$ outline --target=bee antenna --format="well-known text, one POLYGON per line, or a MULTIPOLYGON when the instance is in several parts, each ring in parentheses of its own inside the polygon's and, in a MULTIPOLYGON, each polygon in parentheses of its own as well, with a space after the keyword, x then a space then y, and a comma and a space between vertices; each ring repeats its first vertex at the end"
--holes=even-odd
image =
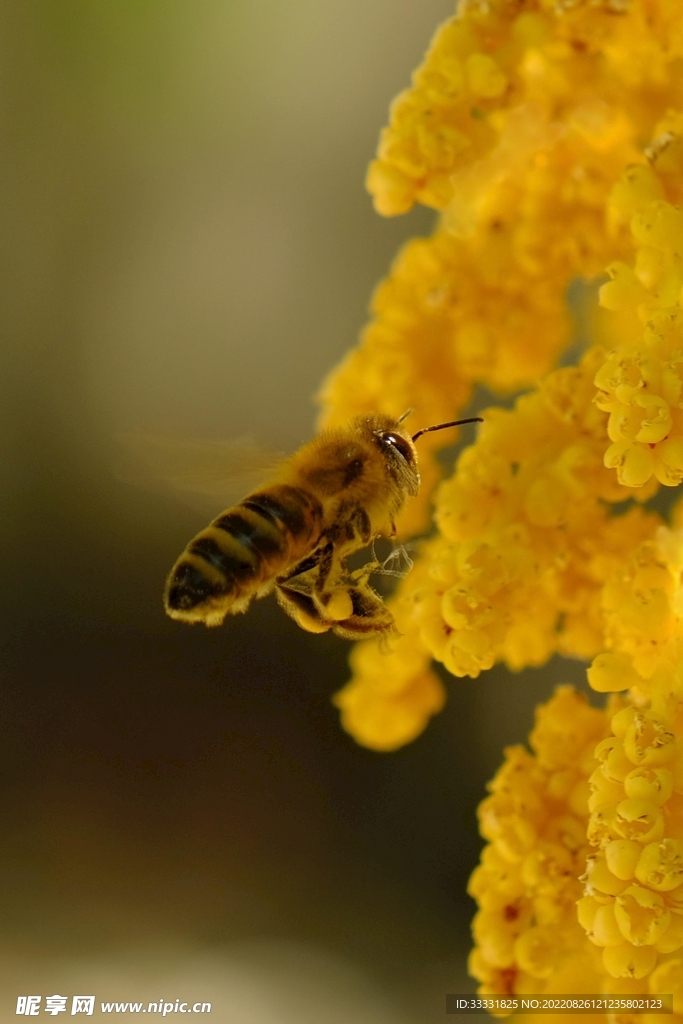
POLYGON ((411 415, 414 410, 410 408, 401 415, 397 421, 398 425, 402 423, 411 415))
POLYGON ((428 432, 437 431, 446 428, 477 422, 484 422, 483 418, 478 417, 469 418, 440 424, 424 428, 420 430, 414 435, 412 437, 413 443, 422 435, 428 432))

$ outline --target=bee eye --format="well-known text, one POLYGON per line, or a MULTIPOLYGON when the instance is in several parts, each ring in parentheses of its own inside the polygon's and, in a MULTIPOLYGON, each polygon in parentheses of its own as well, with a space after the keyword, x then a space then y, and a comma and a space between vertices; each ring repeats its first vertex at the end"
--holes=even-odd
POLYGON ((413 463, 413 454, 409 444, 402 436, 391 433, 381 434, 382 443, 396 449, 408 464, 413 463))

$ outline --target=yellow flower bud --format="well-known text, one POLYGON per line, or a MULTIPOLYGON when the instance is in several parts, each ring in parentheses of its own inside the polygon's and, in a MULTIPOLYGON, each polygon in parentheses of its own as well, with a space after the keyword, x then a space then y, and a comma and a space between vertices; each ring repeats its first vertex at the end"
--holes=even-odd
POLYGON ((474 53, 468 57, 466 64, 466 74, 469 87, 475 96, 488 97, 496 97, 503 93, 507 84, 507 78, 498 65, 490 56, 482 53, 474 53))
POLYGON ((557 526, 565 518, 568 498, 566 490, 558 481, 548 477, 541 477, 533 481, 527 492, 524 504, 525 513, 529 521, 534 525, 546 527, 557 526))
POLYGON ((671 760, 675 752, 675 738, 666 721, 649 710, 645 712, 637 712, 624 737, 624 749, 626 754, 632 762, 637 765, 657 766, 662 765, 671 760))
POLYGON ((614 908, 614 902, 610 902, 599 907, 595 915, 592 931, 590 938, 596 945, 604 947, 622 945, 624 940, 617 924, 614 908))
POLYGON ((683 389, 683 382, 676 371, 677 367, 664 365, 662 368, 662 394, 670 406, 677 406, 680 400, 683 389))
POLYGON ((577 781, 577 774, 575 770, 571 769, 566 769, 563 771, 558 771, 554 772, 549 776, 547 788, 548 794, 553 798, 557 800, 566 800, 570 798, 570 795, 577 781))
POLYGON ((451 637, 450 644, 452 649, 455 648, 460 652, 464 653, 474 660, 485 659, 490 650, 490 642, 486 633, 481 630, 469 628, 459 631, 451 637))
POLYGON ((534 923, 539 926, 544 927, 550 926, 554 927, 563 926, 566 914, 566 909, 563 901, 559 900, 556 889, 544 894, 534 896, 530 903, 531 914, 528 923, 534 923))
POLYGON ((615 901, 614 911, 617 924, 624 938, 636 946, 653 945, 661 938, 669 926, 671 915, 661 896, 639 885, 630 885, 615 901))
MULTIPOLYGON (((594 378, 595 386, 599 389, 599 393, 595 397, 595 401, 599 408, 605 411, 611 411, 617 408, 620 401, 625 400, 616 393, 618 388, 625 385, 624 378, 624 368, 621 360, 610 357, 605 360, 598 370, 594 378)), ((627 383, 632 392, 639 387, 639 378, 627 383)))
POLYGON ((605 848, 605 856, 608 868, 618 879, 629 880, 635 875, 635 868, 642 851, 642 844, 631 840, 617 839, 609 843, 605 848))
POLYGON ((490 893, 494 892, 500 895, 500 900, 504 903, 515 903, 520 899, 523 893, 523 888, 519 879, 517 869, 501 855, 500 851, 493 845, 487 845, 482 852, 481 863, 474 871, 470 879, 468 891, 474 898, 481 899, 486 891, 490 893))
POLYGON ((614 208, 624 220, 630 220, 639 208, 650 201, 659 199, 663 197, 663 189, 661 181, 652 168, 645 164, 633 164, 626 169, 610 192, 609 201, 610 207, 614 208))
POLYGON ((669 954, 683 948, 683 914, 679 913, 672 913, 670 922, 668 927, 655 945, 658 952, 664 954, 669 954))
POLYGON ((590 844, 594 846, 602 846, 613 838, 616 830, 617 814, 617 806, 613 801, 608 801, 591 812, 587 830, 587 837, 590 844))
POLYGON ((588 670, 588 680, 591 687, 598 692, 618 692, 629 688, 639 682, 638 674, 634 671, 631 659, 627 655, 604 652, 595 658, 588 670))
POLYGON ((663 441, 657 447, 655 453, 655 473, 659 482, 666 486, 678 486, 683 480, 683 437, 675 436, 663 441))
POLYGON ((662 200, 654 200, 641 209, 637 210, 631 222, 631 229, 635 239, 640 243, 662 249, 671 249, 679 255, 683 244, 683 211, 662 200))
POLYGON ((647 290, 655 290, 667 268, 667 260, 665 254, 660 250, 650 247, 642 247, 636 252, 635 272, 638 279, 647 290))
POLYGON ((537 47, 542 45, 548 38, 552 30, 551 24, 547 18, 538 13, 521 13, 513 22, 511 34, 516 41, 528 47, 537 47))
POLYGON ((602 765, 595 769, 589 779, 590 786, 593 788, 589 798, 588 808, 591 813, 595 810, 599 809, 605 802, 617 804, 623 797, 624 792, 622 784, 614 780, 608 778, 603 771, 602 765))
POLYGON ((624 789, 626 796, 630 798, 647 800, 660 805, 667 802, 673 791, 673 775, 667 768, 654 768, 644 767, 631 770, 624 780, 624 789))
POLYGON ((606 269, 611 279, 599 289, 599 298, 600 304, 603 308, 614 311, 626 308, 634 308, 648 297, 648 293, 629 266, 623 263, 613 263, 606 269))
POLYGON ((650 993, 663 995, 674 994, 673 1010, 677 1014, 683 1014, 683 958, 675 958, 659 965, 653 972, 649 980, 650 993))
POLYGON ((502 856, 511 862, 518 862, 524 857, 537 838, 537 831, 532 823, 515 814, 509 814, 502 816, 496 811, 495 802, 491 797, 482 802, 479 808, 479 819, 481 832, 484 837, 495 843, 502 856))
POLYGON ((671 411, 667 402, 661 397, 654 395, 640 394, 636 400, 638 405, 645 410, 645 415, 641 422, 640 428, 635 436, 637 441, 649 444, 661 441, 668 435, 672 427, 672 420, 671 411))
POLYGON ((437 659, 442 660, 445 654, 446 650, 452 631, 451 627, 444 622, 440 614, 437 612, 425 617, 421 624, 420 634, 424 643, 433 657, 437 659))
POLYGON ((650 801, 628 799, 621 802, 616 809, 615 830, 624 838, 645 843, 659 840, 663 834, 664 824, 662 813, 659 807, 650 801))
POLYGON ((603 964, 608 973, 615 978, 626 978, 641 979, 646 977, 653 969, 657 961, 657 954, 652 946, 635 947, 629 942, 619 946, 610 946, 604 949, 603 956, 603 964))
POLYGON ((381 160, 375 160, 369 166, 366 179, 366 188, 374 196, 374 206, 378 213, 384 216, 394 216, 402 214, 410 210, 415 202, 416 192, 415 182, 394 165, 381 160))
POLYGON ((647 483, 654 471, 655 460, 651 450, 636 443, 626 440, 620 440, 607 447, 604 458, 604 466, 609 469, 616 469, 619 483, 628 487, 639 487, 647 483))
POLYGON ((521 867, 521 879, 527 890, 536 893, 541 893, 545 891, 553 891, 565 883, 573 868, 573 863, 571 853, 556 843, 542 842, 531 851, 524 860, 521 867))
POLYGON ((583 818, 589 809, 588 804, 590 793, 590 788, 586 780, 582 779, 573 788, 568 799, 568 804, 569 808, 574 814, 579 815, 583 818))
POLYGON ((683 883, 683 844, 676 839, 668 838, 656 843, 652 843, 645 846, 636 867, 635 874, 639 881, 657 891, 663 892, 675 889, 683 883))
POLYGON ((598 910, 604 904, 592 895, 586 895, 577 901, 577 917, 580 924, 586 931, 591 938, 593 926, 598 910))
POLYGON ((488 963, 495 967, 502 968, 512 965, 515 959, 514 946, 516 935, 514 931, 502 926, 499 916, 481 910, 475 916, 472 922, 472 932, 476 942, 488 963))
POLYGON ((611 719, 610 725, 615 737, 619 739, 623 739, 634 720, 637 713, 637 709, 630 705, 618 711, 611 719))
POLYGON ((444 594, 441 601, 441 613, 446 624, 452 630, 463 630, 469 625, 467 615, 469 602, 467 592, 462 586, 449 588, 444 594))
MULTIPOLYGON (((639 431, 642 420, 642 414, 629 397, 626 404, 620 404, 611 412, 608 421, 607 431, 609 439, 614 442, 625 441, 634 442, 639 431)), ((620 398, 618 391, 625 390, 621 387, 617 392, 617 397, 620 398)))
POLYGON ((628 883, 614 875, 609 869, 604 857, 601 855, 597 857, 588 857, 586 865, 586 872, 587 888, 589 892, 595 890, 606 895, 617 896, 627 888, 628 883))
MULTIPOLYGON (((623 749, 623 745, 617 735, 605 738, 596 746, 595 757, 601 764, 601 769, 607 778, 614 781, 621 782, 632 769, 632 763, 627 757, 623 749)), ((613 718, 612 727, 616 731, 613 718)), ((628 708, 627 711, 633 711, 633 708, 628 708)))
POLYGON ((521 968, 535 978, 541 979, 548 977, 555 971, 557 962, 557 931, 551 928, 543 927, 531 927, 521 934, 514 944, 515 959, 521 968))

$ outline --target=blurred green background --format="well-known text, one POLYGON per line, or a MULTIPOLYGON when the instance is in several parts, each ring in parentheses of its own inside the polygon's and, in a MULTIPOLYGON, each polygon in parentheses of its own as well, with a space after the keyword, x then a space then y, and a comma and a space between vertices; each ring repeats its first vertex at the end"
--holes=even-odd
POLYGON ((346 680, 347 643, 303 633, 268 600, 213 632, 166 620, 160 601, 165 573, 204 519, 175 500, 120 483, 112 472, 120 431, 148 431, 207 438, 250 436, 287 452, 312 435, 315 413, 312 397, 324 375, 356 340, 371 292, 404 238, 431 230, 428 210, 389 222, 375 215, 362 181, 390 100, 409 80, 437 23, 453 11, 449 0, 6 0, 0 4, 2 103, 3 386, 1 444, 2 579, 0 925, 0 1020, 14 1020, 17 994, 93 991, 100 999, 213 998, 212 1020, 249 1024, 433 1021, 444 1017, 445 993, 474 989, 465 972, 472 905, 464 891, 479 850, 474 811, 507 743, 522 741, 554 677, 581 682, 584 668, 571 662, 515 678, 498 669, 478 681, 449 680, 450 704, 414 745, 383 756, 360 748, 342 732, 329 698, 346 680))

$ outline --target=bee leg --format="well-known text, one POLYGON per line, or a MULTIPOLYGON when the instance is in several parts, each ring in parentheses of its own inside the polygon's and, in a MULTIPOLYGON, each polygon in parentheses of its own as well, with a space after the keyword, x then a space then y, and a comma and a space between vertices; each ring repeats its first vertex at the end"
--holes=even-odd
POLYGON ((367 612, 373 601, 377 604, 377 613, 381 622, 380 631, 384 631, 393 620, 389 613, 381 614, 379 609, 385 609, 382 601, 367 585, 367 578, 377 564, 376 560, 358 574, 349 575, 344 560, 337 554, 340 544, 357 541, 367 544, 372 539, 371 525, 368 515, 362 507, 340 504, 335 522, 326 530, 317 548, 276 580, 276 596, 283 609, 304 628, 313 632, 323 632, 353 618, 361 606, 367 612), (355 601, 350 586, 353 581, 357 594, 355 601), (364 587, 367 592, 364 600, 360 595, 364 587))
POLYGON ((355 573, 349 573, 344 559, 336 553, 334 541, 330 541, 322 551, 317 573, 311 575, 313 584, 311 595, 322 616, 334 623, 346 620, 354 615, 354 600, 350 587, 360 576, 365 584, 374 567, 375 562, 355 573))
POLYGON ((348 503, 341 503, 337 511, 336 521, 328 529, 324 535, 326 542, 318 548, 320 555, 317 572, 316 591, 321 594, 325 592, 328 579, 337 560, 340 571, 344 571, 343 561, 336 554, 340 544, 349 550, 348 545, 360 541, 359 547, 369 544, 372 539, 372 531, 371 522, 365 509, 361 505, 354 506, 348 503))
POLYGON ((324 592, 326 584, 330 576, 335 560, 335 548, 334 543, 331 539, 321 550, 321 555, 317 570, 315 582, 315 591, 319 594, 324 592))
POLYGON ((348 550, 350 544, 354 544, 354 549, 369 544, 372 538, 372 528, 370 518, 363 507, 346 501, 340 503, 336 511, 336 519, 324 534, 335 546, 341 544, 348 550))
MULTIPOLYGON (((321 613, 326 619, 338 622, 347 620, 354 615, 354 601, 349 585, 356 575, 348 573, 344 559, 337 554, 340 545, 345 546, 350 543, 358 546, 370 544, 372 537, 372 530, 370 518, 362 506, 342 502, 337 511, 336 521, 328 529, 325 534, 327 542, 319 548, 320 558, 315 576, 312 596, 321 613)), ((376 559, 363 569, 361 575, 365 582, 378 563, 376 559)))
POLYGON ((366 580, 356 579, 352 585, 340 584, 321 595, 313 593, 304 593, 303 589, 294 589, 286 585, 276 585, 276 597, 281 607, 302 628, 313 633, 322 633, 331 630, 340 637, 352 640, 386 636, 396 632, 393 616, 380 597, 369 585, 366 580))
POLYGON ((358 506, 355 510, 350 518, 351 523, 357 536, 360 538, 364 545, 369 544, 372 539, 372 530, 370 518, 365 510, 362 506, 358 506))
POLYGON ((317 593, 317 581, 309 575, 306 579, 303 574, 288 582, 277 582, 275 589, 278 602, 300 627, 310 632, 321 633, 331 630, 340 637, 351 640, 390 636, 397 633, 393 616, 380 597, 367 582, 369 574, 364 567, 350 575, 346 573, 343 564, 339 561, 325 591, 317 593))
POLYGON ((327 550, 333 547, 329 544, 324 544, 308 555, 287 572, 276 579, 275 585, 276 597, 281 607, 303 628, 310 632, 318 633, 328 631, 334 623, 334 619, 327 614, 326 610, 314 597, 314 591, 319 574, 320 564, 323 558, 328 558, 327 550))
POLYGON ((346 618, 353 613, 353 603, 348 591, 349 576, 344 561, 336 555, 334 539, 330 539, 286 574, 277 579, 278 599, 287 611, 287 602, 295 604, 297 622, 302 614, 315 619, 316 631, 331 627, 335 622, 346 618))
POLYGON ((314 552, 297 564, 285 574, 278 577, 276 581, 277 585, 309 596, 314 595, 318 597, 329 589, 335 589, 345 574, 345 569, 342 559, 335 557, 335 539, 327 539, 325 543, 321 544, 314 552), (332 587, 327 588, 331 575, 334 581, 332 587))
POLYGON ((275 590, 277 601, 286 613, 302 628, 309 632, 320 633, 329 631, 335 623, 326 619, 314 601, 311 595, 283 584, 276 584, 275 590))
POLYGON ((352 614, 345 619, 336 622, 331 626, 335 634, 346 639, 355 640, 389 636, 393 633, 398 636, 393 616, 382 599, 370 586, 366 579, 357 578, 346 590, 352 601, 352 614))
POLYGON ((287 583, 301 577, 305 578, 314 571, 317 571, 323 552, 323 547, 318 547, 309 555, 294 565, 289 571, 277 577, 276 583, 287 583))
POLYGON ((335 555, 334 546, 331 542, 322 549, 319 563, 316 569, 287 581, 286 586, 306 595, 313 603, 321 619, 331 624, 352 614, 353 607, 351 598, 348 592, 349 575, 343 559, 335 555))

